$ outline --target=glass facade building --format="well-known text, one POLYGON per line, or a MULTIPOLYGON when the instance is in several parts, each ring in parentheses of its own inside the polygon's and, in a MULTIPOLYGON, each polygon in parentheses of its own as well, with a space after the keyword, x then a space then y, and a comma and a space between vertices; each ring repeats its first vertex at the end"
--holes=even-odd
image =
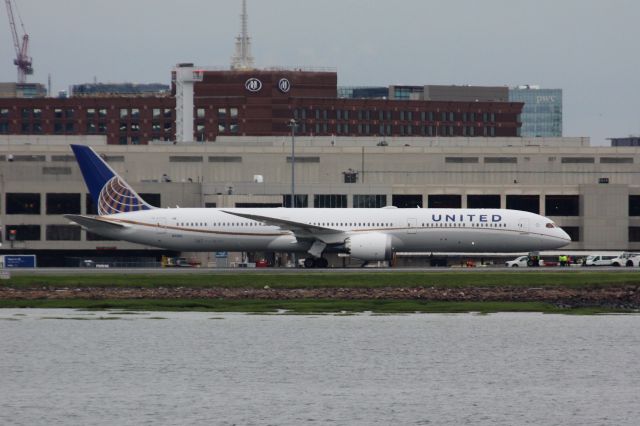
POLYGON ((635 147, 640 146, 640 136, 628 136, 630 137, 616 138, 610 138, 612 148, 613 147, 623 147, 621 146, 630 147, 635 147))
POLYGON ((338 98, 345 99, 381 99, 389 97, 389 91, 388 87, 374 86, 367 87, 367 86, 350 87, 348 86, 338 86, 338 98))
POLYGON ((509 89, 509 101, 514 102, 523 102, 524 105, 521 116, 521 122, 522 124, 520 136, 525 137, 561 137, 563 125, 562 114, 562 89, 542 89, 536 86, 517 86, 519 87, 509 89))
POLYGON ((424 86, 398 86, 394 85, 389 87, 389 98, 397 100, 417 100, 424 99, 424 86))

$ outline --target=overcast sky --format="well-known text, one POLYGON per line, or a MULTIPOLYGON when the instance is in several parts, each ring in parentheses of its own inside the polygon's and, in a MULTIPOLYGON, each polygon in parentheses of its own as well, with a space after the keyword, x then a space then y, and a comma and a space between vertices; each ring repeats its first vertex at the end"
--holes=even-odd
MULTIPOLYGON (((248 0, 249 26, 256 66, 301 66, 332 67, 338 71, 338 85, 445 84, 501 85, 537 84, 545 88, 562 88, 564 99, 564 136, 591 136, 593 144, 606 144, 606 138, 640 134, 640 25, 640 0, 327 0, 248 0)), ((234 39, 240 30, 241 0, 15 0, 30 38, 30 53, 33 58, 35 73, 29 81, 45 83, 51 73, 54 91, 65 89, 71 84, 87 82, 169 82, 171 67, 179 62, 191 62, 203 66, 228 67, 234 50, 234 39)), ((6 12, 3 6, 0 45, 0 81, 15 81, 14 53, 6 12)))

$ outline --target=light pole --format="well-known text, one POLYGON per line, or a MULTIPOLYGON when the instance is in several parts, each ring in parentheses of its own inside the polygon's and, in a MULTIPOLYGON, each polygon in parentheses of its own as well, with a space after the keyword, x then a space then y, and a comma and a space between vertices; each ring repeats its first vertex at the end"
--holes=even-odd
MULTIPOLYGON (((292 118, 289 123, 289 125, 291 128, 291 179, 291 207, 294 208, 296 207, 295 196, 295 131, 297 124, 296 120, 292 118)), ((292 252, 293 267, 296 268, 297 266, 297 257, 295 252, 292 252)))
POLYGON ((289 127, 291 127, 291 146, 292 144, 291 151, 291 207, 294 208, 296 207, 295 194, 295 131, 297 124, 296 120, 292 118, 289 123, 289 127))

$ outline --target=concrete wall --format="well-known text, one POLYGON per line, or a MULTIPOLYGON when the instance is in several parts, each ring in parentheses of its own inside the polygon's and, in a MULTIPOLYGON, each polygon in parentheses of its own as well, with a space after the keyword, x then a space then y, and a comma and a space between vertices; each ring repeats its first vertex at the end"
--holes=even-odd
POLYGON ((629 223, 628 206, 629 187, 625 185, 592 185, 580 185, 581 199, 581 205, 583 238, 583 246, 588 247, 596 247, 600 249, 619 249, 621 243, 627 240, 629 223))
MULTIPOLYGON (((466 206, 468 194, 498 194, 503 208, 509 195, 536 195, 540 197, 540 213, 545 214, 545 195, 578 195, 581 199, 579 216, 551 217, 562 226, 580 227, 580 238, 568 248, 575 250, 624 249, 640 249, 640 243, 628 241, 629 226, 640 226, 640 217, 628 217, 629 194, 640 194, 640 173, 636 170, 640 160, 640 147, 588 147, 583 138, 563 138, 551 140, 522 139, 516 138, 504 140, 503 146, 494 146, 494 141, 485 139, 486 144, 472 145, 466 138, 450 139, 450 144, 435 144, 433 138, 418 139, 409 146, 378 146, 375 139, 336 139, 326 138, 321 141, 305 139, 296 142, 296 194, 307 194, 311 208, 314 194, 345 194, 349 206, 353 206, 353 195, 362 194, 386 195, 389 205, 394 194, 420 194, 426 207, 429 194, 456 194, 462 196, 462 207, 466 206), (344 183, 344 172, 350 169, 358 173, 357 183, 344 183), (608 178, 608 184, 598 184, 600 178, 608 178), (515 162, 495 163, 497 158, 515 162)), ((83 137, 77 140, 67 137, 64 142, 95 144, 95 149, 108 158, 111 166, 141 193, 162 193, 162 207, 191 207, 214 203, 219 207, 230 207, 240 203, 282 203, 284 194, 289 194, 291 189, 290 141, 277 138, 253 138, 239 145, 228 143, 175 145, 125 146, 103 145, 83 137), (254 182, 254 175, 262 175, 263 182, 254 182), (172 182, 164 182, 163 174, 172 182)), ((62 216, 45 214, 46 193, 82 193, 82 213, 85 212, 85 187, 68 145, 38 139, 36 144, 0 143, 0 219, 4 235, 5 225, 33 224, 42 225, 68 223, 62 216), (43 212, 39 215, 6 215, 6 192, 40 193, 43 212), (20 157, 20 161, 8 161, 9 155, 20 157), (35 156, 36 161, 27 161, 29 156, 35 156)), ((21 243, 24 249, 67 248, 93 249, 105 243, 87 241, 83 233, 81 241, 28 241, 21 243)), ((114 242, 108 245, 133 249, 133 244, 114 242)), ((0 250, 9 248, 5 243, 0 250)))

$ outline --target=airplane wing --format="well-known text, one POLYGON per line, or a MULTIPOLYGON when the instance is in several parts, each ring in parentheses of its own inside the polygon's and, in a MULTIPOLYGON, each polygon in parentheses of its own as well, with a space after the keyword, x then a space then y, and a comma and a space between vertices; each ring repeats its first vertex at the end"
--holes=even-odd
POLYGON ((110 221, 104 217, 96 216, 75 215, 71 214, 65 214, 64 217, 70 220, 86 229, 90 230, 92 232, 100 233, 100 231, 107 231, 120 230, 125 228, 128 226, 125 224, 110 221))
POLYGON ((221 210, 225 213, 265 223, 272 226, 277 226, 283 229, 293 232, 296 237, 301 238, 312 238, 324 235, 341 234, 345 231, 305 223, 291 220, 253 214, 228 211, 226 210, 221 210))

